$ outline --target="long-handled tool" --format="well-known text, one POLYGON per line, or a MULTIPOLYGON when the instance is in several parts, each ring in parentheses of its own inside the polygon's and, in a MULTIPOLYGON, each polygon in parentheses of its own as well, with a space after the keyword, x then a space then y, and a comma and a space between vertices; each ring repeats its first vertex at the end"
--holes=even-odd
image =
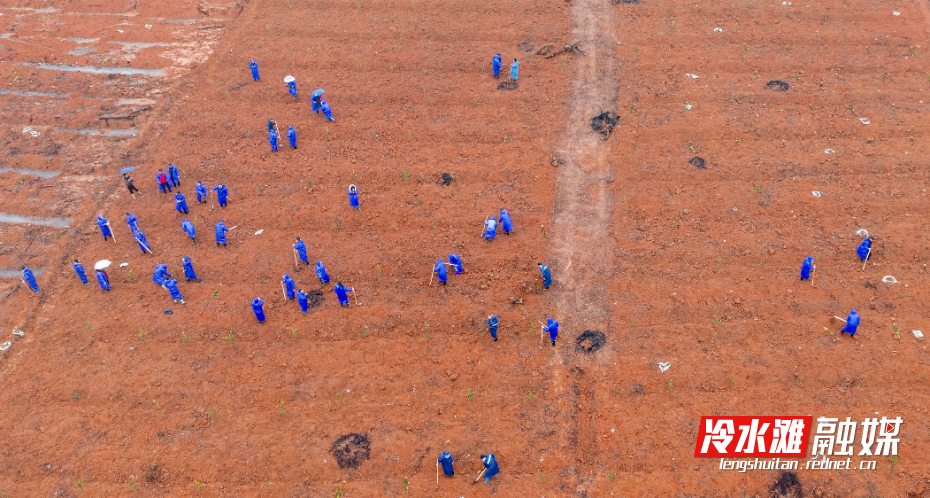
POLYGON ((863 264, 862 271, 864 271, 870 256, 872 248, 870 247, 866 257, 863 264))
POLYGON ((281 286, 282 284, 282 293, 284 296, 287 301, 286 289, 285 291, 285 285, 283 281, 282 280, 281 286))
POLYGON ((544 335, 543 334, 545 329, 545 325, 541 325, 543 324, 541 322, 540 342, 540 347, 542 347, 544 341, 543 340, 544 335))
POLYGON ((485 233, 488 219, 490 219, 490 217, 487 217, 482 225, 482 230, 481 237, 484 238, 485 233))
POLYGON ((816 267, 817 266, 814 266, 811 271, 811 276, 810 281, 811 279, 811 285, 813 288, 814 282, 814 278, 816 267))
POLYGON ((847 321, 837 316, 835 316, 833 317, 845 323, 849 323, 847 321))
POLYGON ((439 486, 439 464, 437 460, 436 469, 436 489, 438 492, 439 486))
POLYGON ((473 483, 474 484, 478 482, 485 473, 487 470, 487 468, 486 468, 482 470, 482 471, 473 483))
POLYGON ((114 243, 116 243, 115 237, 115 233, 109 223, 108 221, 106 224, 108 227, 114 240, 114 243))
POLYGON ((299 268, 297 251, 296 249, 292 252, 294 252, 294 258, 295 268, 299 268))
POLYGON ((360 306, 360 303, 358 302, 356 293, 353 287, 352 293, 355 300, 357 306, 360 306))
POLYGON ((434 271, 432 272, 431 273, 431 277, 430 281, 429 286, 431 286, 431 283, 435 274, 435 271, 434 271))
POLYGON ((145 244, 140 241, 137 240, 137 241, 148 253, 152 253, 152 252, 145 244))

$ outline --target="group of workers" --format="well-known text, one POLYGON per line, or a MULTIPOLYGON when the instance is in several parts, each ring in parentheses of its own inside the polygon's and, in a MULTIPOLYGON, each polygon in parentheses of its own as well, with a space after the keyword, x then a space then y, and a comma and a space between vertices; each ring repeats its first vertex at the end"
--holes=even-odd
MULTIPOLYGON (((153 282, 157 283, 163 288, 168 290, 174 303, 187 304, 177 286, 178 282, 172 275, 168 273, 168 265, 164 264, 156 264, 153 276, 153 282)), ((195 280, 202 283, 202 281, 196 274, 193 268, 191 260, 188 256, 182 256, 182 264, 188 283, 195 280)))
MULTIPOLYGON (((488 243, 495 238, 498 222, 493 215, 486 219, 484 226, 484 238, 488 243)), ((513 228, 513 226, 509 212, 503 209, 501 209, 499 217, 499 223, 504 234, 509 235, 513 228)))
MULTIPOLYGON (((514 229, 510 213, 502 208, 497 220, 493 215, 485 219, 482 236, 487 243, 494 239, 499 225, 504 234, 509 235, 514 229)), ((432 271, 442 285, 446 285, 448 280, 447 265, 453 267, 457 276, 464 271, 462 259, 457 254, 450 254, 448 264, 437 258, 432 271)), ((286 273, 281 287, 287 300, 297 300, 303 313, 308 313, 308 295, 301 289, 297 289, 294 280, 286 273)), ((167 193, 180 186, 180 172, 174 164, 169 164, 167 173, 160 168, 156 175, 160 191, 167 193)), ((175 302, 185 303, 175 281, 167 273, 167 265, 157 265, 153 280, 169 290, 175 302)), ((125 213, 133 235, 143 253, 152 253, 145 235, 138 226, 138 219, 130 213, 125 213)), ((313 112, 323 112, 328 121, 334 121, 329 104, 322 98, 323 90, 318 88, 311 96, 313 112)), ((860 317, 854 308, 848 316, 842 332, 854 335, 860 322, 860 317)), ((214 226, 217 246, 227 247, 226 233, 230 230, 221 220, 214 226)), ((872 237, 867 236, 855 251, 862 261, 867 261, 871 253, 872 237)), ((348 292, 355 291, 337 282, 334 288, 341 306, 349 307, 348 292)), ((295 259, 310 265, 304 242, 299 237, 294 245, 295 259)), ((541 326, 544 332, 549 332, 551 345, 555 345, 559 323, 552 318, 548 318, 546 324, 541 326)), ((268 119, 268 128, 272 151, 278 151, 278 128, 273 119, 268 119)), ((801 271, 801 280, 811 279, 815 268, 812 255, 803 261, 801 271)), ((23 280, 36 294, 40 291, 33 272, 23 265, 23 280)), ((114 235, 107 219, 98 213, 97 222, 105 241, 114 235)), ((251 304, 259 324, 265 321, 264 301, 256 297, 251 304)), ((185 194, 178 192, 174 195, 176 211, 181 214, 189 214, 185 194)), ((358 189, 353 183, 347 191, 351 208, 361 210, 358 189)), ((220 208, 226 208, 228 191, 225 185, 217 185, 210 190, 216 191, 220 208)), ((488 316, 487 323, 490 334, 496 343, 500 319, 493 314, 488 316)), ((196 226, 186 218, 182 221, 182 228, 194 245, 196 242, 196 226)), ((316 273, 321 284, 325 285, 331 280, 321 260, 316 262, 316 273)), ((547 290, 552 282, 551 270, 540 261, 539 266, 544 286, 547 290)), ((199 281, 188 257, 184 256, 182 261, 188 281, 195 280, 199 281)), ((205 204, 209 190, 199 181, 196 186, 198 204, 205 204)), ((497 53, 492 59, 492 70, 494 78, 499 78, 502 64, 501 54, 497 53)), ((109 278, 101 268, 96 274, 102 289, 110 290, 109 278)), ((285 78, 291 97, 297 97, 296 80, 292 75, 285 78)), ((76 258, 73 263, 74 269, 83 283, 87 284, 86 273, 76 258)), ((297 149, 296 132, 292 126, 288 126, 287 138, 291 147, 297 149)), ((249 65, 254 82, 260 81, 257 61, 251 59, 249 65)), ((511 69, 511 79, 518 80, 519 62, 515 57, 511 69)))
MULTIPOLYGON (((156 264, 152 281, 167 290, 175 303, 186 304, 178 286, 178 282, 168 271, 168 264, 156 264)), ((514 229, 510 213, 502 208, 497 221, 493 215, 485 220, 482 236, 487 243, 494 239, 499 225, 504 234, 509 235, 514 229)), ((286 302, 296 300, 303 313, 307 315, 309 308, 308 294, 286 272, 281 283, 286 302)), ((437 258, 432 271, 442 285, 446 285, 448 280, 447 266, 453 267, 457 276, 464 272, 462 258, 456 254, 449 254, 447 263, 437 258)), ((167 193, 180 186, 180 172, 174 164, 169 164, 167 172, 159 169, 156 176, 160 192, 167 193)), ((134 237, 143 253, 153 253, 135 215, 127 211, 126 220, 134 237)), ((484 469, 479 477, 484 476, 486 482, 501 471, 493 453, 480 456, 484 469)), ((334 121, 329 105, 322 97, 322 90, 317 90, 311 98, 314 113, 323 112, 328 121, 334 121)), ((293 245, 295 264, 303 263, 311 267, 305 242, 298 237, 293 245)), ((856 309, 852 309, 841 332, 854 336, 861 321, 856 309)), ((437 461, 437 479, 439 465, 446 476, 454 476, 452 455, 447 451, 442 453, 437 461)), ((551 345, 555 346, 560 323, 550 316, 541 327, 543 332, 548 332, 551 345)), ((40 291, 35 275, 30 268, 22 265, 22 281, 37 295, 40 291)), ((337 282, 333 288, 341 307, 349 307, 348 293, 356 290, 337 282)), ((871 254, 873 238, 867 236, 855 250, 861 261, 867 262, 871 254)), ((202 282, 195 272, 190 257, 182 256, 182 264, 187 282, 202 282)), ((812 255, 803 260, 800 275, 801 280, 812 280, 815 267, 812 255)), ((215 226, 216 246, 227 246, 226 232, 230 230, 221 219, 215 226)), ((110 223, 102 214, 98 214, 97 222, 105 242, 114 237, 110 223)), ((266 320, 263 300, 257 296, 250 304, 260 325, 266 320)), ((493 342, 497 342, 500 318, 493 314, 488 316, 486 323, 493 342)), ((268 122, 269 138, 273 152, 278 150, 278 125, 270 118, 268 122)), ((326 286, 330 281, 330 277, 322 261, 317 260, 315 272, 321 285, 326 286)), ((227 207, 228 189, 222 184, 209 189, 216 192, 220 208, 227 207)), ((189 214, 185 195, 179 191, 174 195, 176 211, 181 214, 189 214)), ((196 244, 196 226, 186 218, 182 221, 182 231, 196 244)), ((348 192, 351 208, 360 210, 359 191, 355 185, 350 185, 348 192)), ((95 269, 98 282, 102 289, 109 291, 111 287, 105 268, 95 269)), ((539 266, 545 290, 549 288, 552 283, 551 269, 540 261, 539 266)), ((195 186, 198 204, 206 204, 209 191, 201 181, 195 186)), ((76 257, 72 263, 73 269, 83 284, 88 285, 87 273, 76 257)), ((493 78, 500 78, 501 56, 497 53, 492 60, 493 78)), ((287 138, 291 147, 296 149, 296 130, 288 125, 287 138)), ((255 82, 260 80, 257 64, 254 59, 248 64, 255 82)), ((286 80, 291 95, 296 98, 296 81, 290 75, 286 80)), ((518 80, 519 62, 515 57, 511 69, 511 79, 518 80)), ((123 175, 130 192, 137 192, 130 177, 123 175)))
MULTIPOLYGON (((327 120, 331 122, 335 122, 330 105, 322 96, 325 92, 321 89, 317 89, 311 94, 312 111, 318 114, 322 112, 327 120)), ((280 133, 274 119, 269 119, 268 124, 269 140, 272 151, 277 152, 279 144, 280 133)), ((283 79, 287 86, 289 94, 295 99, 297 98, 297 92, 296 79, 289 75, 283 79)), ((290 147, 297 150, 296 131, 292 126, 288 126, 286 137, 288 139, 290 147)), ((255 82, 261 81, 257 62, 252 58, 248 65, 255 82)))
MULTIPOLYGON (((476 480, 477 481, 483 476, 485 482, 489 482, 490 478, 500 473, 500 469, 493 452, 480 456, 481 461, 484 468, 476 480)), ((454 458, 450 452, 444 451, 437 460, 437 486, 438 484, 438 470, 440 465, 445 476, 450 477, 454 476, 454 458)))
MULTIPOLYGON (((847 333, 852 337, 857 333, 857 329, 861 321, 861 318, 856 309, 852 309, 848 315, 844 326, 840 332, 847 333)), ((862 262, 867 262, 870 257, 872 250, 873 237, 866 235, 864 239, 856 249, 856 253, 862 262)), ((814 270, 816 267, 813 263, 813 256, 809 256, 803 261, 799 279, 803 280, 812 280, 814 270)))
MULTIPOLYGON (((175 280, 167 273, 167 265, 161 264, 157 266, 152 280, 169 291, 174 302, 186 304, 175 280)), ((209 192, 216 192, 220 209, 227 206, 229 192, 225 184, 218 185, 209 190, 201 181, 195 186, 198 204, 206 204, 209 192)), ((161 191, 168 192, 180 186, 180 172, 174 164, 170 164, 167 173, 160 169, 156 177, 159 182, 161 191)), ((285 296, 289 301, 296 298, 303 312, 307 314, 309 307, 308 294, 301 289, 295 289, 293 280, 285 274, 284 286, 285 296)), ((152 253, 149 242, 139 226, 139 218, 127 211, 126 221, 141 250, 145 253, 152 253)), ((98 214, 96 220, 105 242, 115 238, 112 227, 103 214, 98 214)), ((215 226, 215 234, 217 246, 227 247, 226 233, 236 227, 228 228, 221 219, 215 226)), ((355 290, 337 281, 334 290, 341 306, 349 307, 348 293, 355 290)), ((31 269, 23 266, 23 280, 34 293, 39 293, 39 286, 31 269)), ((294 247, 295 257, 309 266, 306 244, 298 237, 294 247)), ((184 255, 182 262, 188 283, 194 280, 202 282, 194 270, 190 258, 184 255)), ((196 244, 196 226, 186 217, 181 224, 182 231, 190 238, 192 244, 196 244)), ((189 210, 184 194, 178 191, 175 195, 175 209, 182 214, 188 214, 189 210)), ((331 280, 322 261, 317 261, 315 270, 321 284, 326 285, 331 280)), ((109 278, 104 268, 95 269, 99 285, 104 290, 111 290, 109 278)), ((360 210, 357 187, 351 184, 348 191, 349 201, 352 208, 360 210)), ((251 304, 260 323, 265 319, 263 307, 264 302, 257 297, 251 304)), ((77 259, 73 259, 73 269, 83 284, 88 285, 86 272, 77 259)))
MULTIPOLYGON (((499 79, 502 66, 502 60, 501 56, 498 52, 492 59, 492 69, 493 75, 495 79, 499 79)), ((511 71, 510 75, 512 80, 518 80, 519 66, 519 62, 515 57, 511 66, 511 71)))
MULTIPOLYGON (((169 291, 174 302, 186 304, 175 280, 167 272, 167 265, 157 265, 153 280, 169 291)), ((208 191, 202 181, 195 186, 198 204, 206 204, 210 191, 216 192, 218 203, 221 209, 227 206, 229 193, 225 184, 216 185, 208 191)), ((130 212, 126 212, 126 221, 135 240, 144 254, 153 254, 151 247, 144 233, 139 226, 139 219, 130 212)), ((172 188, 180 187, 180 172, 174 164, 170 164, 167 173, 160 169, 156 176, 162 192, 170 192, 172 188)), ((96 222, 105 241, 115 238, 112 227, 103 214, 98 214, 96 222)), ((202 282, 194 270, 190 257, 184 256, 181 260, 188 283, 194 280, 202 282)), ((225 233, 230 230, 221 219, 215 226, 217 246, 226 246, 227 242, 225 233)), ((104 268, 95 268, 98 283, 103 290, 111 291, 111 284, 104 268)), ((184 193, 179 192, 175 193, 175 209, 180 213, 188 215, 189 211, 184 193)), ((181 223, 182 231, 188 235, 192 243, 196 243, 196 226, 186 218, 181 223)), ((72 263, 75 272, 84 284, 88 284, 86 273, 77 258, 72 263)), ((24 281, 34 280, 34 275, 24 267, 24 281)), ((38 286, 29 285, 37 293, 38 286)))

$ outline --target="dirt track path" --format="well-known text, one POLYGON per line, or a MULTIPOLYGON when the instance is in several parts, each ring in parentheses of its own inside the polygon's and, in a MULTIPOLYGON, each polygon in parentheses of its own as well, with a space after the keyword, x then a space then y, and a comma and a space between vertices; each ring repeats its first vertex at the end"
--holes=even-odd
POLYGON ((608 2, 600 0, 579 0, 573 4, 574 38, 581 41, 587 56, 575 58, 575 81, 570 100, 568 120, 559 154, 565 164, 560 167, 554 210, 553 236, 548 250, 554 273, 553 298, 563 319, 574 324, 571 328, 606 328, 606 309, 607 263, 612 257, 612 240, 608 233, 608 224, 612 216, 613 206, 608 184, 611 174, 608 158, 609 147, 603 141, 604 136, 593 132, 589 125, 591 117, 603 110, 615 109, 617 96, 617 63, 611 34, 616 32, 616 13, 608 2))
POLYGON ((593 489, 596 458, 596 441, 594 384, 597 380, 585 372, 588 362, 574 354, 574 338, 584 330, 598 330, 607 334, 609 344, 607 298, 609 277, 613 258, 613 242, 608 229, 613 211, 612 195, 608 187, 612 174, 608 159, 609 147, 589 126, 591 117, 604 110, 612 110, 616 107, 618 63, 616 59, 614 35, 619 29, 615 8, 606 0, 575 0, 572 5, 573 29, 571 41, 580 40, 587 57, 574 58, 575 74, 563 140, 556 154, 565 163, 560 165, 548 254, 554 284, 550 292, 551 306, 549 312, 561 322, 564 335, 552 360, 553 386, 559 397, 559 412, 561 417, 560 446, 574 457, 575 479, 573 489, 583 495, 593 489))

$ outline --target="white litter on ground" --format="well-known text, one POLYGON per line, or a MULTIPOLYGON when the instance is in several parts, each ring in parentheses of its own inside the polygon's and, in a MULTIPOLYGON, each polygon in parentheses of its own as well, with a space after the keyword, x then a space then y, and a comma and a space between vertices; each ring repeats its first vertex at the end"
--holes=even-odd
POLYGON ((819 191, 812 191, 813 196, 816 197, 822 197, 822 193, 819 191))
POLYGON ((922 338, 924 337, 921 331, 919 330, 912 330, 912 332, 916 339, 917 338, 922 338))
POLYGON ((698 79, 698 76, 694 74, 688 73, 686 73, 685 76, 686 76, 693 79, 698 79))
POLYGON ((671 367, 671 363, 669 362, 659 362, 658 365, 660 370, 660 374, 665 372, 671 367))
POLYGON ((898 282, 893 276, 889 275, 886 276, 882 278, 882 283, 898 283, 898 282))

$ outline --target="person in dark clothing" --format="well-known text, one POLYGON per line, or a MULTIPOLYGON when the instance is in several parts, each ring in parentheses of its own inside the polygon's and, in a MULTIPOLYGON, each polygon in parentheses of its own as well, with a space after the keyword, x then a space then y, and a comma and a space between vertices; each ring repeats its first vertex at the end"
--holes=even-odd
POLYGON ((124 182, 128 189, 130 194, 135 198, 134 193, 142 193, 138 188, 134 186, 134 182, 132 177, 128 173, 123 175, 124 182))

